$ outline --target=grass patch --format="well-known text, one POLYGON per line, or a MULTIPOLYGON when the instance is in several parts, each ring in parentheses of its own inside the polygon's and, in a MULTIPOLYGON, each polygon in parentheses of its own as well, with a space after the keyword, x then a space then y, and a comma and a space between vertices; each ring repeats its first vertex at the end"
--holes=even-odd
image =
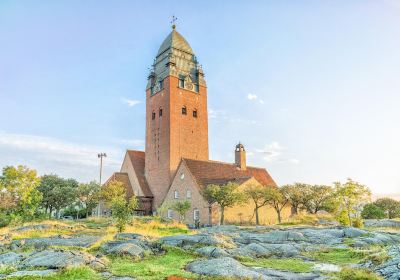
POLYGON ((195 278, 194 274, 187 272, 183 270, 186 264, 196 259, 195 255, 184 251, 184 250, 176 248, 167 248, 167 251, 164 255, 152 256, 139 261, 135 261, 130 258, 124 257, 115 257, 111 258, 110 270, 114 275, 123 276, 130 276, 140 280, 150 280, 163 279, 169 276, 175 276, 195 278))
POLYGON ((69 280, 73 279, 86 280, 98 280, 103 279, 96 272, 91 269, 87 267, 78 267, 74 268, 70 268, 62 271, 61 272, 54 275, 40 277, 42 276, 31 276, 11 277, 6 279, 21 280, 36 280, 40 279, 47 280, 69 280))
POLYGON ((338 273, 334 279, 343 280, 383 280, 383 278, 376 274, 370 271, 361 269, 357 269, 345 268, 342 271, 338 273))
POLYGON ((258 267, 262 267, 280 270, 285 270, 295 272, 312 272, 313 264, 300 259, 292 258, 279 259, 273 258, 259 258, 257 259, 247 258, 240 259, 241 263, 247 266, 258 267))
POLYGON ((303 225, 307 225, 318 226, 320 220, 324 220, 330 222, 331 222, 335 221, 334 217, 330 214, 299 214, 292 216, 283 222, 278 225, 282 226, 286 226, 303 225))
POLYGON ((365 252, 352 249, 347 249, 335 248, 333 249, 327 249, 315 252, 307 253, 307 256, 311 257, 316 260, 322 262, 326 263, 330 263, 339 265, 354 264, 358 263, 365 259, 365 252))
POLYGON ((0 265, 0 274, 8 274, 16 271, 16 268, 12 266, 6 266, 0 265))

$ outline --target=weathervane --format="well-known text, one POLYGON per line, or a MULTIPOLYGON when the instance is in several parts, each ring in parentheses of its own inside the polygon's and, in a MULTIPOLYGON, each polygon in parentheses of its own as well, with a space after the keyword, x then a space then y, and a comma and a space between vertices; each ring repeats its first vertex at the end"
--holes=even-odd
POLYGON ((176 28, 176 24, 175 24, 177 20, 177 16, 176 18, 173 14, 172 18, 171 22, 170 22, 172 26, 172 29, 175 29, 176 28))

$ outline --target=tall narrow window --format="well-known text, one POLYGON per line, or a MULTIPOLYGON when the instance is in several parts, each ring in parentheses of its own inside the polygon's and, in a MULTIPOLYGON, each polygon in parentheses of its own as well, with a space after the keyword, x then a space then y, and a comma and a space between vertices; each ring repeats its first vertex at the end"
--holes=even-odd
POLYGON ((191 190, 187 190, 186 194, 186 198, 191 199, 192 195, 192 194, 191 190))
POLYGON ((197 116, 197 110, 195 110, 197 109, 193 110, 193 117, 197 118, 198 114, 197 116))
POLYGON ((174 194, 174 198, 177 199, 179 199, 179 194, 178 190, 175 190, 174 194))
POLYGON ((156 113, 153 111, 152 114, 152 118, 154 121, 156 113))
POLYGON ((179 79, 179 86, 180 88, 184 88, 185 84, 185 82, 183 78, 179 79))
POLYGON ((195 91, 198 92, 199 92, 199 85, 197 84, 195 84, 195 91))
POLYGON ((173 210, 172 209, 168 209, 167 216, 168 219, 172 219, 173 217, 173 210))
POLYGON ((183 106, 182 109, 182 115, 187 115, 187 110, 186 106, 183 106))
POLYGON ((194 221, 199 221, 200 217, 200 211, 198 209, 194 209, 193 214, 194 221))
POLYGON ((164 88, 164 80, 160 80, 162 81, 159 81, 159 88, 160 90, 164 88))
POLYGON ((159 116, 161 117, 163 113, 163 109, 161 107, 159 110, 159 116))

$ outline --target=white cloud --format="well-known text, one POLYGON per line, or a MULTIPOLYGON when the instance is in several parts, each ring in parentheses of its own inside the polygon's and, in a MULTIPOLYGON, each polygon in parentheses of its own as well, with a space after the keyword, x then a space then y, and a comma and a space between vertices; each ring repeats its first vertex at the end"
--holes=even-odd
POLYGON ((248 93, 250 94, 247 95, 247 99, 250 100, 256 100, 258 98, 257 95, 253 94, 248 93))
POLYGON ((284 148, 277 142, 273 142, 269 144, 266 144, 263 149, 256 149, 255 151, 262 154, 265 161, 269 162, 273 162, 279 160, 280 155, 282 154, 282 150, 284 150, 284 148))
POLYGON ((259 100, 259 102, 260 104, 264 104, 264 100, 259 100))
POLYGON ((277 142, 275 140, 274 142, 265 145, 263 149, 256 149, 255 152, 261 154, 264 160, 269 163, 275 162, 286 163, 297 164, 301 161, 295 158, 288 158, 284 155, 284 151, 287 149, 277 142))
POLYGON ((209 119, 227 119, 227 114, 225 110, 215 110, 210 108, 208 111, 208 115, 209 119))
POLYGON ((140 101, 138 100, 129 99, 125 98, 122 98, 121 100, 130 107, 132 107, 140 103, 140 101))
POLYGON ((98 171, 99 161, 97 154, 104 151, 108 156, 104 161, 104 167, 106 175, 119 169, 124 151, 119 149, 105 146, 86 145, 64 141, 56 138, 33 135, 17 134, 8 133, 0 131, 0 153, 2 156, 0 159, 0 166, 22 164, 38 170, 41 173, 56 173, 61 175, 84 180, 92 180, 98 177, 98 171))

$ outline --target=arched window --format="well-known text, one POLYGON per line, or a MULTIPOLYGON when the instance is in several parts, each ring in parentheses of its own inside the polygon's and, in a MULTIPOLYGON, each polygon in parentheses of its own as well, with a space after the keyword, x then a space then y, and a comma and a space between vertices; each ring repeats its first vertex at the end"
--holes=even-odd
POLYGON ((187 110, 186 106, 183 106, 182 109, 182 115, 187 115, 187 110))
POLYGON ((163 110, 160 106, 159 111, 159 116, 160 118, 163 114, 163 110))
POLYGON ((152 112, 152 120, 156 119, 155 118, 155 116, 156 114, 154 110, 152 112))
POLYGON ((193 112, 193 117, 197 118, 198 114, 197 113, 197 109, 194 109, 193 112))

